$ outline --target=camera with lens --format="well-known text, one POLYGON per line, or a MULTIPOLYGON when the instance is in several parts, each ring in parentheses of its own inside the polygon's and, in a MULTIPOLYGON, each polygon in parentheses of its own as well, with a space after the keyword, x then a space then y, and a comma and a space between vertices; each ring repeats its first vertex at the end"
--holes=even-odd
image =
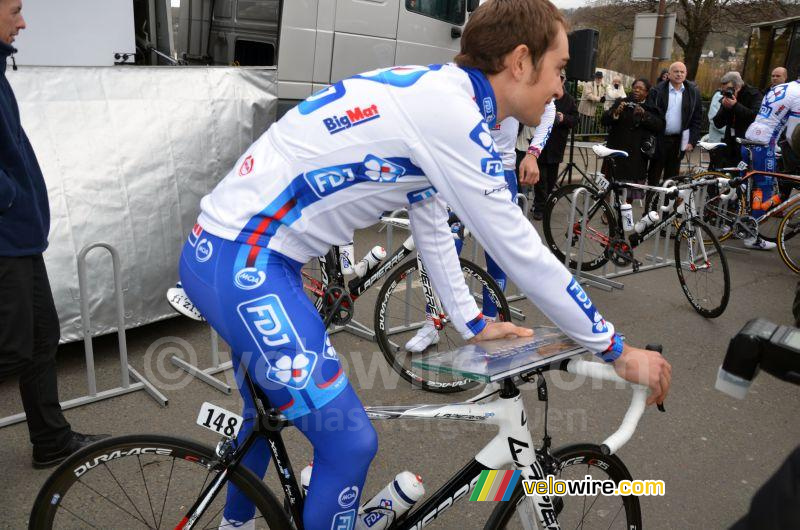
POLYGON ((733 99, 734 97, 734 90, 730 88, 722 92, 722 94, 724 98, 733 99))
POLYGON ((638 103, 637 103, 629 101, 627 102, 623 102, 622 105, 625 108, 630 108, 635 109, 638 105, 638 103))
POLYGON ((654 149, 655 139, 652 135, 650 136, 646 136, 642 141, 640 149, 641 149, 641 152, 649 156, 652 156, 655 150, 654 149))

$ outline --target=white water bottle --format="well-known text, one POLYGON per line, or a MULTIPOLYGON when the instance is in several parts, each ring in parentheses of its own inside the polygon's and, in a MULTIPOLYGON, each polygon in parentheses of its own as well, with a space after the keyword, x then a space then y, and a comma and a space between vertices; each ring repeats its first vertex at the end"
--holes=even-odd
POLYGON ((408 471, 403 471, 391 482, 370 500, 360 508, 356 526, 356 530, 382 530, 388 527, 390 523, 407 511, 424 495, 425 491, 421 477, 408 471), (394 519, 385 511, 390 510, 394 512, 394 519), (370 511, 370 508, 382 508, 379 510, 370 511))
POLYGON ((351 275, 354 271, 353 266, 355 262, 354 246, 353 241, 344 245, 339 246, 339 252, 340 266, 341 270, 344 275, 351 275))
POLYGON ((387 256, 386 249, 378 245, 371 249, 369 253, 352 267, 357 277, 364 277, 368 272, 382 261, 387 256))
POLYGON ((300 475, 301 483, 301 487, 304 497, 307 497, 313 466, 313 461, 302 470, 300 475))
POLYGON ((645 215, 635 224, 634 228, 635 232, 640 234, 646 230, 650 226, 660 220, 660 217, 658 213, 654 211, 650 211, 645 215))
POLYGON ((620 207, 623 229, 625 232, 629 232, 634 229, 634 225, 632 209, 632 205, 626 203, 621 205, 620 207))

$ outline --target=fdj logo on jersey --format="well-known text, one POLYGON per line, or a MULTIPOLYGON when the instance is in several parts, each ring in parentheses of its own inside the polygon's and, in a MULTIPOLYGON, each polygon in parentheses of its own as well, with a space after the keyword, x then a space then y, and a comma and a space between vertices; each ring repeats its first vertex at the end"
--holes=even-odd
POLYGON ((321 198, 360 182, 393 182, 406 173, 406 169, 402 166, 372 155, 367 155, 363 162, 325 168, 306 173, 305 179, 317 196, 321 198))
POLYGON ((377 119, 381 117, 377 105, 374 104, 363 108, 358 106, 353 109, 346 111, 345 115, 339 116, 334 116, 323 120, 324 124, 331 135, 361 124, 377 119))
POLYGON ((786 97, 788 85, 782 84, 774 87, 766 94, 762 101, 762 106, 760 107, 759 116, 767 118, 774 112, 780 112, 780 109, 776 109, 774 105, 777 102, 782 100, 786 97))
POLYGON ((495 177, 504 177, 503 167, 500 155, 492 138, 488 125, 484 121, 480 121, 470 133, 470 139, 487 152, 490 156, 481 160, 481 171, 490 176, 495 177))
POLYGON ((577 281, 573 278, 567 288, 567 293, 571 296, 593 324, 593 333, 598 334, 608 332, 608 326, 600 313, 594 308, 593 303, 577 281))
POLYGON ((240 304, 237 308, 238 313, 268 364, 266 372, 267 379, 278 384, 298 389, 302 389, 306 387, 317 360, 317 354, 306 349, 300 339, 279 298, 274 293, 240 304))

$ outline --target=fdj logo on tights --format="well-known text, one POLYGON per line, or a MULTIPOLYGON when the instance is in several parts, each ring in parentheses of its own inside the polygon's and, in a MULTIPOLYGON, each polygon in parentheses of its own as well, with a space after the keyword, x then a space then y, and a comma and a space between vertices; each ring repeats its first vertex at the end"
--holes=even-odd
POLYGON ((368 107, 359 107, 357 106, 353 109, 345 111, 345 115, 339 116, 335 116, 324 119, 323 122, 328 131, 331 135, 381 117, 377 105, 374 104, 368 107))
POLYGON ((608 332, 608 326, 600 313, 594 308, 593 303, 577 281, 573 278, 567 288, 567 293, 571 296, 593 324, 593 333, 598 334, 608 332))
POLYGON ((299 389, 305 388, 314 369, 318 355, 306 349, 300 339, 279 298, 274 293, 256 299, 244 302, 237 307, 237 311, 261 353, 267 361, 266 378, 283 386, 299 389))

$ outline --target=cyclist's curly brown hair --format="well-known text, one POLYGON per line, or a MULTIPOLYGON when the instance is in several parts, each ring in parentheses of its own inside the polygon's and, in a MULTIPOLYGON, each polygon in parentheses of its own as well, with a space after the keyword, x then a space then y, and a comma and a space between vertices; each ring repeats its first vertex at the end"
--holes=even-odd
POLYGON ((538 69, 538 65, 545 53, 553 44, 561 27, 567 30, 568 24, 557 8, 547 0, 488 0, 472 13, 461 37, 461 50, 454 60, 459 66, 473 67, 487 74, 496 74, 504 69, 503 58, 516 47, 523 44, 528 47, 534 67, 538 69))

